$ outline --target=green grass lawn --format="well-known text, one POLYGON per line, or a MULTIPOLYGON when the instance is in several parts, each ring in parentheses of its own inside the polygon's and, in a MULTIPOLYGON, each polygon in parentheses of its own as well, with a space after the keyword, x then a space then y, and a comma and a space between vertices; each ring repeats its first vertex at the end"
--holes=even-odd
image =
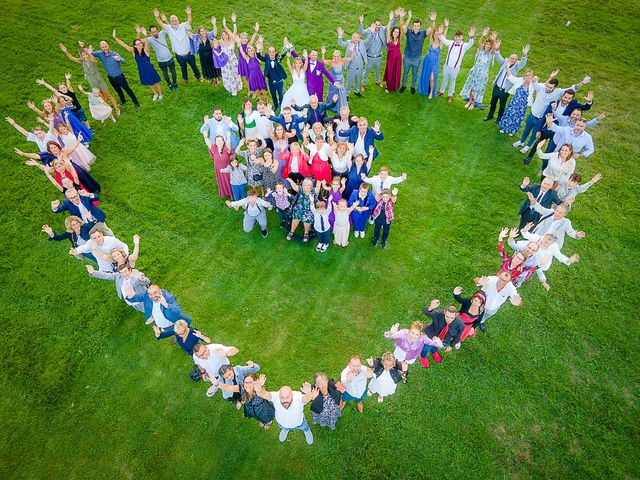
MULTIPOLYGON (((277 441, 277 427, 265 433, 219 398, 205 398, 205 385, 189 380, 190 361, 175 347, 156 341, 142 316, 118 301, 111 283, 88 278, 80 263, 67 254, 68 244, 47 242, 39 227, 46 222, 61 231, 64 215, 52 216, 48 202, 60 196, 39 171, 25 166, 12 147, 28 148, 17 133, 3 121, 0 147, 3 174, 1 237, 4 245, 0 297, 5 327, 0 344, 0 477, 7 478, 323 478, 332 475, 349 478, 639 478, 638 280, 638 114, 638 2, 524 2, 457 0, 442 4, 406 3, 423 20, 431 7, 451 19, 451 29, 489 25, 500 32, 503 53, 519 52, 524 43, 532 43, 529 65, 540 78, 559 67, 561 87, 590 74, 596 98, 588 119, 603 111, 608 117, 592 131, 598 152, 577 164, 585 179, 603 171, 604 179, 580 198, 569 215, 575 227, 588 233, 583 241, 566 240, 565 253, 579 252, 582 261, 570 268, 556 265, 548 275, 552 288, 547 294, 535 279, 522 287, 523 308, 506 307, 490 321, 489 330, 428 371, 414 366, 409 383, 381 405, 368 400, 363 416, 347 408, 336 432, 313 427, 316 444, 309 448, 298 431, 283 445, 277 441)), ((143 104, 138 114, 129 102, 117 124, 97 125, 91 148, 99 158, 91 172, 103 185, 102 205, 117 236, 130 243, 134 232, 143 236, 139 269, 176 295, 195 325, 218 342, 239 347, 237 362, 256 361, 267 376, 269 390, 310 380, 317 370, 337 377, 351 354, 378 355, 393 348, 381 335, 394 322, 410 324, 433 297, 449 303, 454 285, 473 291, 472 277, 492 273, 500 266, 495 241, 501 226, 516 225, 522 176, 537 174, 539 161, 525 167, 510 140, 482 121, 483 111, 465 112, 458 97, 452 105, 418 96, 391 94, 370 87, 363 99, 352 100, 352 111, 381 121, 385 138, 377 165, 389 164, 392 175, 407 171, 410 179, 402 184, 388 250, 372 249, 368 238, 318 256, 312 247, 283 241, 273 213, 269 238, 241 232, 241 213, 227 209, 216 192, 211 162, 198 130, 203 116, 219 104, 228 115, 239 112, 240 103, 221 88, 195 84, 168 95, 157 105, 139 84, 134 62, 121 48, 112 48, 127 57, 125 72, 143 104)), ((71 46, 80 38, 96 45, 117 26, 120 38, 132 40, 134 23, 151 24, 154 4, 82 1, 71 4, 9 0, 0 10, 2 112, 29 128, 35 119, 24 103, 46 96, 34 80, 42 76, 52 84, 71 71, 77 84, 83 73, 56 48, 60 40, 71 46)), ((353 32, 360 12, 369 20, 398 5, 379 1, 330 2, 322 0, 289 5, 263 1, 193 4, 195 26, 237 12, 241 31, 260 21, 266 44, 280 42, 285 33, 300 48, 335 47, 337 25, 353 32)), ((162 1, 157 7, 184 17, 182 2, 162 1)), ((474 58, 467 53, 457 87, 459 92, 474 58)))

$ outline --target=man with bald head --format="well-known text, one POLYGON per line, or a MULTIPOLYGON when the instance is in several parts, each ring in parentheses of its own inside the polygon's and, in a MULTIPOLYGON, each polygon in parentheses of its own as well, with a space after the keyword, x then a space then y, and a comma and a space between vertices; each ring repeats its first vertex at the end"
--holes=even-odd
MULTIPOLYGON (((539 184, 530 185, 530 181, 529 177, 525 177, 520 188, 523 192, 532 194, 534 199, 543 206, 548 208, 554 203, 559 203, 556 191, 552 189, 555 181, 551 178, 547 177, 539 184)), ((522 203, 518 212, 521 217, 519 228, 523 228, 527 223, 532 222, 535 224, 540 220, 540 213, 534 209, 532 204, 529 199, 525 199, 522 203)))
POLYGON ((525 45, 522 50, 522 57, 519 61, 517 54, 511 54, 506 60, 501 54, 499 49, 501 41, 497 39, 496 44, 495 60, 501 65, 498 73, 494 79, 493 84, 493 88, 489 112, 483 121, 488 121, 494 118, 494 114, 499 101, 499 105, 496 122, 497 124, 503 116, 509 95, 509 91, 513 85, 508 75, 507 71, 511 72, 512 78, 516 77, 519 71, 526 65, 530 48, 529 44, 525 45))
POLYGON ((95 223, 105 235, 114 236, 113 232, 106 224, 106 215, 104 211, 92 203, 100 198, 98 194, 93 194, 90 196, 84 193, 81 195, 79 191, 74 188, 68 188, 65 193, 66 198, 62 204, 57 200, 51 201, 51 208, 54 213, 60 213, 64 211, 68 211, 70 215, 81 218, 86 223, 95 223))
POLYGON ((255 391, 257 395, 273 403, 275 410, 275 418, 281 430, 279 437, 280 442, 284 442, 287 438, 288 434, 290 430, 303 430, 307 444, 311 445, 313 442, 313 435, 304 414, 304 406, 312 400, 312 389, 310 384, 306 382, 302 385, 301 392, 295 392, 288 386, 282 386, 279 391, 270 392, 265 390, 264 386, 266 379, 265 375, 261 375, 255 385, 255 391))
POLYGON ((353 84, 353 91, 356 96, 361 97, 360 89, 363 77, 364 69, 367 63, 367 57, 366 48, 358 32, 354 32, 349 42, 343 40, 344 31, 341 27, 337 29, 338 37, 338 44, 346 50, 345 57, 352 56, 352 60, 348 63, 347 70, 347 78, 346 93, 348 96, 353 84))
POLYGON ((101 61, 105 68, 110 83, 116 92, 119 98, 119 104, 123 105, 126 101, 123 90, 127 93, 133 102, 136 110, 139 110, 140 106, 135 94, 129 85, 126 78, 123 73, 120 64, 125 63, 125 59, 120 56, 117 52, 110 50, 109 45, 106 41, 100 41, 100 52, 94 52, 91 44, 86 50, 101 61))

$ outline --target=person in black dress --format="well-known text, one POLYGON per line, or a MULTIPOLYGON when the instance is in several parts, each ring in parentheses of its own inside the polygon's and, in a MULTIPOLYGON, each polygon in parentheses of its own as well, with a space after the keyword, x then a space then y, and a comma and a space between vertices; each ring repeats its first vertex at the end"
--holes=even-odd
POLYGON ((202 26, 199 27, 197 36, 198 42, 198 50, 203 77, 211 82, 212 84, 217 85, 218 81, 221 77, 221 69, 214 66, 211 40, 214 38, 212 32, 207 32, 205 28, 202 26))

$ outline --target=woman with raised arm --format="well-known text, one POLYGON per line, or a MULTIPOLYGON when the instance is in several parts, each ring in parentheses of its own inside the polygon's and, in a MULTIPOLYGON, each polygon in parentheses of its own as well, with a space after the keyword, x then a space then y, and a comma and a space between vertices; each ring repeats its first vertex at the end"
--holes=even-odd
MULTIPOLYGON (((70 147, 74 145, 78 139, 78 138, 73 132, 69 117, 69 112, 65 112, 63 116, 64 122, 55 127, 53 119, 50 119, 48 126, 43 120, 37 118, 48 127, 50 132, 59 139, 64 147, 70 147)), ((84 144, 80 143, 75 148, 71 154, 71 160, 86 170, 89 171, 96 159, 96 157, 84 144)))
POLYGON ((423 60, 420 75, 418 86, 418 93, 421 95, 428 95, 429 100, 437 95, 438 85, 438 79, 440 67, 440 56, 442 43, 440 39, 440 34, 446 37, 450 20, 445 19, 444 24, 436 29, 436 12, 431 12, 429 16, 431 24, 427 30, 427 34, 430 40, 428 51, 423 60))
POLYGON ((310 178, 305 178, 300 187, 295 182, 290 182, 292 188, 298 193, 293 202, 292 211, 292 219, 291 228, 286 237, 287 240, 291 240, 300 222, 302 222, 304 227, 303 242, 308 244, 310 228, 315 219, 310 204, 316 201, 317 195, 314 189, 314 181, 310 178))
MULTIPOLYGON (((239 48, 238 49, 242 57, 246 60, 248 67, 248 76, 247 78, 249 95, 256 99, 259 96, 266 96, 267 91, 267 87, 261 63, 257 57, 257 51, 255 47, 251 45, 247 46, 246 53, 238 44, 239 48)), ((262 49, 262 44, 260 44, 258 48, 262 49)))
POLYGON ((474 110, 475 106, 482 103, 484 94, 488 81, 489 69, 492 63, 496 49, 497 32, 492 32, 490 38, 486 38, 490 31, 489 27, 484 27, 479 43, 479 47, 477 51, 474 65, 471 69, 461 92, 460 95, 463 99, 469 98, 464 107, 469 110, 474 110))
POLYGON ((532 84, 539 79, 534 77, 531 69, 526 70, 523 77, 514 77, 507 66, 507 76, 512 83, 512 87, 508 93, 513 96, 498 124, 501 133, 506 133, 511 137, 520 130, 528 106, 533 105, 533 94, 534 90, 532 84))
POLYGON ((234 50, 235 44, 235 39, 237 27, 235 21, 235 14, 231 17, 234 22, 233 26, 234 30, 229 30, 226 24, 226 18, 223 18, 223 30, 221 34, 220 46, 221 52, 219 56, 214 47, 214 56, 218 55, 220 64, 223 86, 232 96, 236 96, 239 91, 242 90, 242 80, 239 71, 239 61, 234 50))
POLYGON ((217 85, 218 81, 221 76, 221 69, 214 66, 213 42, 217 33, 216 31, 215 16, 211 20, 213 29, 208 33, 204 26, 199 26, 197 33, 192 36, 191 40, 199 56, 203 77, 212 84, 217 85))
POLYGON ((402 58, 400 37, 405 28, 405 24, 391 28, 391 19, 386 29, 387 47, 387 55, 386 66, 383 79, 385 83, 385 92, 395 91, 399 90, 402 73, 402 58))
POLYGON ((237 35, 236 13, 232 13, 231 18, 234 30, 232 32, 227 29, 228 32, 233 34, 233 39, 238 46, 239 57, 238 64, 238 72, 240 76, 244 77, 245 81, 249 82, 249 71, 250 71, 247 57, 248 53, 248 47, 254 45, 259 28, 259 24, 255 23, 254 31, 250 39, 246 32, 243 32, 237 35))
POLYGON ((120 115, 120 110, 117 102, 109 90, 98 68, 98 61, 84 48, 84 44, 80 41, 80 59, 71 55, 65 45, 61 43, 59 45, 60 48, 70 60, 81 65, 83 68, 85 78, 91 87, 99 89, 104 99, 110 103, 115 111, 116 115, 120 115))
MULTIPOLYGON (((61 124, 65 123, 64 112, 72 113, 69 107, 71 103, 71 98, 60 94, 49 99, 45 99, 42 103, 42 110, 38 109, 33 102, 28 101, 27 106, 39 116, 48 126, 52 120, 53 124, 56 128, 61 124)), ((83 142, 88 143, 93 135, 93 131, 75 117, 71 115, 69 119, 74 133, 78 136, 83 136, 83 142)))
POLYGON ((65 82, 59 84, 57 89, 51 85, 44 81, 44 79, 40 79, 36 80, 36 83, 43 86, 49 90, 55 95, 62 95, 70 98, 72 103, 71 113, 80 121, 84 123, 89 128, 91 127, 83 109, 71 84, 71 80, 72 76, 71 73, 65 73, 65 82))
MULTIPOLYGON (((345 89, 344 66, 350 62, 353 58, 353 47, 350 43, 349 57, 342 58, 340 50, 334 50, 330 61, 325 59, 326 48, 323 45, 321 49, 322 57, 322 61, 325 65, 330 67, 330 73, 334 79, 334 83, 331 83, 328 90, 326 99, 332 99, 334 95, 338 95, 338 99, 333 110, 339 113, 342 107, 348 107, 348 98, 345 89)), ((299 103, 296 96, 296 100, 299 105, 301 105, 308 103, 308 95, 307 97, 307 102, 299 103)))
POLYGON ((475 328, 480 325, 484 312, 484 306, 486 302, 486 294, 481 290, 477 291, 471 298, 461 296, 462 291, 462 287, 456 286, 453 291, 453 295, 455 299, 461 306, 459 316, 465 325, 459 341, 463 342, 468 336, 475 337, 475 328))
MULTIPOLYGON (((90 231, 96 224, 96 222, 84 222, 80 217, 69 215, 64 222, 66 231, 57 235, 50 226, 46 224, 42 226, 42 232, 47 233, 49 241, 61 241, 68 239, 71 243, 74 249, 83 245, 90 240, 90 231)), ((86 258, 97 263, 96 259, 92 253, 85 253, 80 255, 75 255, 79 259, 86 258)))
POLYGON ((544 153, 543 149, 547 139, 538 144, 536 155, 542 160, 542 169, 541 178, 550 177, 554 179, 559 184, 566 184, 575 170, 576 162, 573 156, 574 150, 571 144, 565 144, 556 152, 548 153, 544 153))
POLYGON ((297 105, 306 105, 309 101, 309 95, 306 83, 306 72, 308 61, 307 51, 304 49, 302 57, 299 56, 295 59, 292 67, 291 60, 291 52, 286 52, 286 63, 292 79, 292 83, 283 96, 281 103, 281 110, 286 107, 290 107, 293 99, 297 105))
POLYGON ((163 100, 163 92, 160 83, 160 78, 157 72, 151 63, 149 55, 150 50, 146 35, 144 39, 136 38, 133 43, 133 48, 117 37, 115 28, 113 33, 114 40, 133 55, 137 65, 141 84, 149 87, 153 94, 153 101, 163 100))
POLYGON ((204 135, 204 140, 207 146, 212 159, 220 198, 228 197, 233 199, 232 189, 230 181, 230 173, 221 172, 222 169, 226 169, 229 165, 234 152, 231 146, 230 139, 230 133, 227 133, 226 141, 220 134, 215 137, 215 143, 212 144, 207 134, 204 135))

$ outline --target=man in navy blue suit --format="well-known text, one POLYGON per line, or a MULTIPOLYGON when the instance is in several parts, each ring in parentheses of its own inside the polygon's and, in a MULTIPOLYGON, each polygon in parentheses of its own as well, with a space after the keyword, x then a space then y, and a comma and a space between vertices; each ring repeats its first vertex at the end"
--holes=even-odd
POLYGON ((273 110, 270 113, 268 118, 273 122, 281 125, 287 133, 294 133, 297 135, 289 138, 289 143, 293 143, 299 140, 302 140, 302 131, 304 127, 305 117, 294 114, 291 107, 288 106, 283 108, 280 115, 276 116, 273 110))
POLYGON ((375 145, 375 140, 383 140, 384 137, 380 129, 380 121, 375 121, 373 129, 368 126, 368 120, 364 117, 360 117, 357 126, 353 126, 348 130, 341 130, 337 133, 342 136, 346 136, 348 133, 348 143, 354 150, 352 155, 362 154, 364 158, 368 160, 370 147, 373 147, 373 160, 378 156, 378 151, 375 145))
MULTIPOLYGON (((555 190, 551 190, 554 184, 554 179, 547 177, 540 184, 530 185, 530 181, 529 177, 525 177, 520 188, 522 192, 530 192, 539 204, 546 208, 550 208, 553 203, 560 203, 555 190)), ((533 207, 528 197, 521 205, 518 213, 521 217, 519 228, 522 229, 527 223, 531 222, 535 224, 539 222, 541 215, 533 207)))
POLYGON ((258 59, 265 63, 264 70, 264 76, 267 81, 272 99, 274 111, 278 109, 282 101, 284 90, 283 91, 284 80, 288 77, 284 69, 280 63, 282 59, 273 46, 269 46, 267 56, 262 55, 262 37, 259 37, 258 44, 260 48, 257 52, 258 59))
POLYGON ((179 320, 184 320, 189 326, 192 320, 183 313, 175 297, 171 294, 157 285, 153 284, 148 287, 145 294, 137 295, 133 287, 128 287, 126 299, 132 303, 140 302, 143 304, 144 314, 147 319, 146 324, 154 323, 154 331, 157 339, 165 338, 174 335, 173 325, 179 320))
POLYGON ((293 103, 295 99, 292 100, 292 108, 297 111, 306 111, 306 122, 309 126, 313 126, 313 124, 318 122, 324 125, 327 120, 327 111, 335 108, 338 99, 338 95, 334 94, 331 100, 331 103, 320 102, 316 95, 310 95, 309 103, 302 106, 299 106, 293 103))
POLYGON ((65 193, 66 198, 62 204, 57 200, 51 201, 51 208, 54 213, 60 213, 64 211, 68 211, 70 215, 76 216, 82 219, 86 223, 95 222, 104 235, 110 236, 114 236, 113 232, 106 224, 106 213, 92 203, 100 198, 97 194, 89 194, 83 191, 81 195, 75 188, 70 188, 65 193))

